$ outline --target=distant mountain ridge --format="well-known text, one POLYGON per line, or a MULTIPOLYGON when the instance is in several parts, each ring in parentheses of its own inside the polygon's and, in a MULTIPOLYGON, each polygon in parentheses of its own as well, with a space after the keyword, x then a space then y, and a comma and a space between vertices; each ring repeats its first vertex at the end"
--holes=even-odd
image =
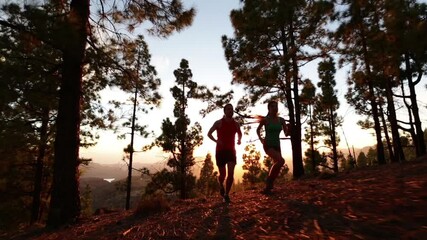
MULTIPOLYGON (((102 164, 93 162, 88 165, 81 165, 80 169, 82 173, 81 178, 90 178, 113 179, 118 180, 126 178, 128 174, 128 168, 125 163, 107 164, 102 164)), ((159 171, 164 168, 163 164, 156 163, 148 164, 138 163, 134 163, 132 168, 137 169, 146 168, 153 172, 159 171)), ((372 146, 368 146, 361 148, 355 148, 354 150, 356 159, 361 152, 367 153, 372 146)), ((198 177, 200 170, 200 166, 194 166, 194 174, 198 177)), ((337 150, 343 152, 348 157, 348 149, 341 148, 337 150)), ((140 175, 140 172, 134 170, 132 174, 135 177, 140 175)), ((203 158, 199 158, 198 161, 203 161, 203 158)), ((353 153, 353 149, 351 149, 352 155, 353 153)))
MULTIPOLYGON (((118 180, 126 178, 128 174, 128 167, 125 163, 109 164, 102 164, 93 162, 88 165, 80 165, 80 171, 82 172, 81 177, 84 178, 91 178, 114 179, 118 180)), ((132 165, 134 169, 148 168, 150 171, 156 169, 154 164, 146 164, 136 163, 132 165)), ((135 170, 132 173, 133 176, 139 176, 141 173, 135 170)))

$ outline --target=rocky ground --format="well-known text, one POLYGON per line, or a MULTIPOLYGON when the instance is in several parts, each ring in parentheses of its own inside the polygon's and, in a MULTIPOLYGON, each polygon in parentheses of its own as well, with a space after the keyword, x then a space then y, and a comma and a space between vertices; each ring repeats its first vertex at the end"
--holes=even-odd
POLYGON ((427 239, 427 158, 419 161, 360 169, 333 176, 287 182, 276 187, 273 195, 267 196, 260 194, 258 189, 230 194, 232 203, 224 204, 219 196, 179 201, 172 203, 170 210, 146 216, 136 216, 133 211, 120 211, 99 215, 53 231, 48 231, 43 228, 28 230, 4 238, 11 239, 62 240, 67 239, 154 239, 409 239, 427 239))

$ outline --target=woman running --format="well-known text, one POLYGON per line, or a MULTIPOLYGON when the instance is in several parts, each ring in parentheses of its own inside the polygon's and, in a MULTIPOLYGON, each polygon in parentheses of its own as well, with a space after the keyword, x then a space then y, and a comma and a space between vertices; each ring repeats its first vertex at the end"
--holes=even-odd
POLYGON ((288 135, 290 129, 288 129, 288 125, 286 124, 284 119, 278 116, 278 103, 275 101, 270 101, 268 104, 268 113, 266 117, 262 118, 257 129, 257 134, 259 138, 263 145, 264 150, 267 155, 272 158, 274 163, 270 170, 266 180, 266 185, 262 193, 265 194, 271 194, 273 188, 273 184, 275 180, 279 174, 283 165, 284 165, 285 161, 281 154, 280 140, 279 136, 282 130, 288 135), (261 137, 261 130, 264 126, 265 133, 265 137, 261 137))

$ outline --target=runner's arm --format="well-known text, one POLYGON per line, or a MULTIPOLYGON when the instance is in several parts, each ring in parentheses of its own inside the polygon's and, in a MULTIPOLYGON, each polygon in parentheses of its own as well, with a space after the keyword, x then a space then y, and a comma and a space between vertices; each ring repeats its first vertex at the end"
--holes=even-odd
POLYGON ((217 130, 218 121, 217 120, 209 130, 207 135, 212 141, 217 142, 217 139, 214 138, 212 134, 213 134, 214 131, 217 130))
POLYGON ((265 121, 266 120, 262 119, 259 124, 256 130, 258 136, 262 144, 264 144, 264 139, 261 135, 261 130, 264 125, 265 125, 265 121))
POLYGON ((242 134, 240 124, 236 122, 236 123, 238 138, 237 144, 240 145, 241 143, 242 134))

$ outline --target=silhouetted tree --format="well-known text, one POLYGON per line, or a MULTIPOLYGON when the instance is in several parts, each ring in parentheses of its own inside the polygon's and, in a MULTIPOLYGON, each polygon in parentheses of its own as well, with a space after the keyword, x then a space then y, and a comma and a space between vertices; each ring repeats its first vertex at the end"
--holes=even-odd
MULTIPOLYGON (((172 171, 163 170, 164 174, 158 177, 166 176, 169 178, 161 181, 169 183, 174 191, 179 191, 181 199, 187 199, 195 184, 195 177, 192 175, 191 168, 195 164, 193 154, 194 149, 202 144, 203 138, 201 134, 202 130, 200 124, 196 122, 193 127, 189 128, 191 122, 186 113, 188 102, 191 98, 201 96, 205 87, 199 87, 197 83, 192 80, 192 73, 187 60, 182 59, 179 68, 174 71, 176 79, 176 85, 170 90, 175 99, 175 103, 173 113, 176 119, 174 123, 168 118, 163 120, 161 128, 162 133, 149 148, 156 146, 161 147, 166 152, 171 154, 167 164, 172 171)), ((159 181, 154 177, 153 182, 159 181)))
POLYGON ((46 21, 43 8, 38 10, 29 9, 23 10, 17 4, 3 7, 2 16, 8 21, 0 22, 0 53, 2 60, 0 60, 0 113, 0 153, 2 157, 2 169, 0 173, 0 181, 6 183, 8 195, 4 192, 2 202, 7 210, 19 212, 29 210, 29 212, 15 213, 16 217, 12 218, 8 222, 14 226, 18 225, 15 219, 21 222, 28 221, 34 223, 42 218, 41 211, 42 206, 48 198, 48 192, 51 178, 53 141, 57 104, 57 89, 59 85, 58 66, 60 62, 60 52, 27 33, 13 28, 18 23, 23 23, 22 27, 31 28, 37 28, 44 24, 47 28, 53 24, 46 21), (16 207, 8 206, 8 201, 22 203, 16 207))
POLYGON ((307 149, 305 153, 304 164, 305 170, 307 174, 315 174, 319 172, 319 170, 318 166, 323 165, 325 164, 326 160, 327 159, 323 159, 322 156, 318 150, 314 150, 314 152, 312 152, 312 149, 307 149))
MULTIPOLYGON (((119 52, 123 54, 120 58, 119 62, 125 71, 119 69, 114 72, 114 81, 116 86, 125 92, 132 93, 132 97, 127 101, 131 102, 131 116, 124 116, 125 120, 120 127, 127 129, 118 137, 124 139, 128 133, 130 128, 130 143, 125 150, 128 168, 126 199, 125 209, 130 209, 130 198, 131 192, 133 164, 134 148, 134 138, 136 134, 143 137, 148 137, 147 125, 142 125, 138 123, 138 116, 140 112, 147 113, 149 109, 159 105, 161 100, 161 96, 158 92, 161 82, 156 76, 157 73, 154 67, 150 64, 151 58, 148 48, 143 36, 139 35, 134 41, 124 41, 119 52)), ((120 110, 123 112, 125 104, 113 101, 115 106, 120 106, 120 110)), ((118 127, 116 131, 123 130, 118 127)))
MULTIPOLYGON (((304 137, 304 141, 309 144, 310 148, 310 152, 313 155, 308 158, 312 161, 308 166, 311 166, 311 170, 308 171, 312 173, 316 172, 316 165, 317 167, 315 152, 315 148, 319 141, 318 138, 320 136, 319 127, 316 122, 316 118, 313 118, 313 106, 316 100, 316 88, 312 82, 308 78, 304 82, 304 86, 300 95, 302 108, 302 112, 309 117, 308 122, 308 126, 305 133, 304 137)), ((306 159, 302 159, 305 163, 304 167, 307 172, 307 164, 306 159)))
POLYGON ((366 154, 364 152, 360 152, 360 153, 357 158, 356 163, 357 161, 357 166, 360 167, 364 167, 368 165, 368 160, 366 154))
MULTIPOLYGON (((417 95, 415 87, 420 84, 421 80, 426 74, 425 69, 427 65, 427 41, 419 41, 427 38, 427 25, 426 12, 427 6, 425 2, 410 0, 392 0, 384 2, 384 25, 387 30, 385 37, 385 41, 381 41, 381 44, 388 46, 387 50, 387 54, 393 56, 394 64, 393 68, 388 68, 384 71, 388 76, 391 69, 398 73, 393 75, 401 85, 403 99, 409 115, 409 121, 399 121, 399 126, 391 125, 396 128, 402 129, 410 133, 414 143, 416 155, 421 156, 426 153, 426 147, 422 124, 420 117, 417 95)), ((398 137, 397 130, 393 129, 394 132, 393 139, 394 148, 398 148, 400 143, 398 137)), ((399 148, 397 154, 402 154, 399 148)))
POLYGON ((215 185, 218 185, 216 176, 217 174, 214 170, 214 164, 210 153, 208 153, 205 158, 203 165, 200 172, 200 176, 197 182, 197 187, 201 193, 206 194, 204 195, 209 195, 215 191, 215 185))
POLYGON ((385 164, 384 152, 384 148, 382 140, 382 131, 379 117, 378 98, 382 95, 377 91, 378 82, 372 69, 372 63, 376 56, 370 45, 371 36, 375 36, 378 32, 378 22, 376 17, 375 10, 381 2, 366 1, 364 2, 349 0, 345 0, 346 8, 340 8, 342 18, 350 19, 347 21, 342 21, 337 31, 337 38, 341 39, 342 47, 340 50, 343 60, 353 63, 352 69, 354 70, 350 79, 348 92, 346 96, 349 103, 354 106, 359 113, 366 114, 374 120, 374 127, 377 145, 377 159, 380 164, 385 164), (369 104, 370 109, 366 112, 367 104, 369 104))
POLYGON ((82 215, 86 217, 88 217, 92 215, 93 213, 92 207, 93 207, 92 203, 93 201, 92 192, 91 188, 88 183, 83 190, 81 197, 82 209, 82 215))
POLYGON ((260 162, 261 158, 261 154, 260 152, 256 150, 256 148, 254 144, 250 144, 245 147, 245 151, 242 156, 242 159, 244 163, 242 167, 245 171, 242 178, 243 178, 243 183, 246 184, 250 185, 252 187, 257 183, 263 181, 260 177, 261 171, 261 164, 260 162))
POLYGON ((367 154, 366 155, 368 160, 367 163, 368 161, 368 166, 371 166, 378 165, 377 154, 376 150, 374 148, 370 147, 368 150, 367 154))
POLYGON ((319 63, 318 70, 320 81, 318 85, 320 92, 316 97, 313 115, 321 136, 325 138, 323 141, 326 146, 331 149, 331 154, 333 169, 334 172, 338 172, 338 152, 337 147, 339 143, 339 137, 336 129, 341 125, 342 119, 338 116, 337 111, 339 107, 339 104, 335 88, 336 84, 335 79, 335 68, 333 59, 330 58, 319 63))

